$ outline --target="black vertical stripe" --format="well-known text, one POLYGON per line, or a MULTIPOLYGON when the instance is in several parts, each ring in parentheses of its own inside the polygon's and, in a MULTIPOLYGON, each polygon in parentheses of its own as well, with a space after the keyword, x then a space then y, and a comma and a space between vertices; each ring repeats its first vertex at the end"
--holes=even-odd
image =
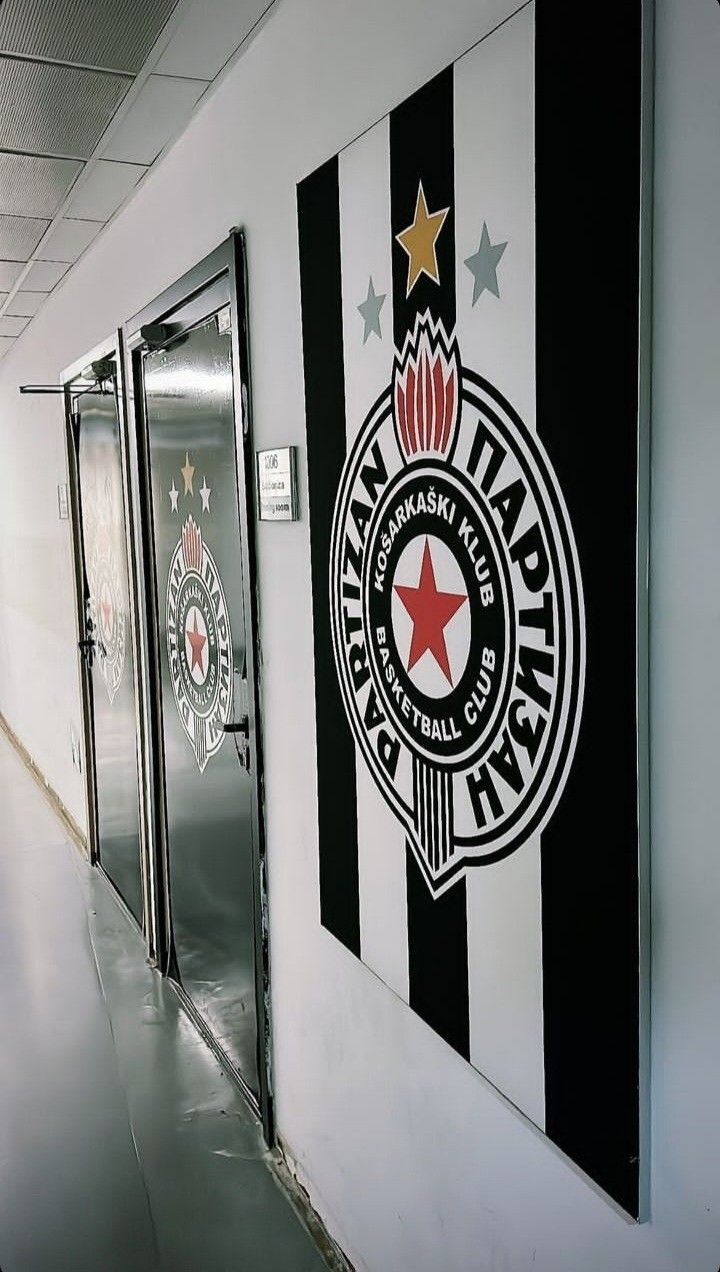
POLYGON ((346 451, 338 158, 332 159, 298 186, 298 212, 311 545, 311 571, 313 596, 321 923, 359 957, 360 937, 355 752, 341 698, 332 649, 329 602, 330 541, 334 506, 346 451))
POLYGON ((470 1058, 469 1036, 466 889, 464 878, 439 897, 434 899, 409 846, 406 851, 410 1000, 411 1007, 449 1044, 466 1059, 470 1058))
MULTIPOLYGON (((394 336, 395 347, 401 350, 406 334, 413 330, 416 315, 429 310, 434 318, 442 320, 448 334, 454 329, 456 312, 454 210, 454 69, 450 66, 392 112, 390 118, 390 154, 394 336), (423 274, 407 296, 408 256, 396 236, 414 222, 419 186, 421 181, 429 213, 449 209, 436 243, 439 283, 423 274)), ((456 1050, 469 1059, 469 1023, 466 885, 463 877, 439 898, 434 899, 409 846, 406 851, 408 925, 409 999, 411 1007, 456 1050)), ((434 789, 429 782, 415 781, 416 799, 428 799, 434 789)), ((429 823, 439 810, 427 807, 424 819, 429 823)))
POLYGON ((454 328, 456 319, 455 282, 453 88, 454 69, 451 65, 393 111, 390 116, 390 145, 394 338, 396 348, 401 349, 406 332, 413 329, 416 314, 429 309, 434 318, 441 318, 448 333, 454 328), (430 214, 450 208, 436 243, 439 284, 423 273, 407 297, 408 255, 395 236, 413 223, 420 181, 430 214))
POLYGON ((613 0, 579 47, 576 5, 540 2, 536 9, 537 429, 549 452, 567 502, 579 552, 587 614, 587 677, 581 729, 574 763, 559 807, 542 837, 542 899, 547 1133, 632 1215, 638 1214, 639 1040, 638 859, 635 667, 636 484, 640 171, 641 0, 613 0))

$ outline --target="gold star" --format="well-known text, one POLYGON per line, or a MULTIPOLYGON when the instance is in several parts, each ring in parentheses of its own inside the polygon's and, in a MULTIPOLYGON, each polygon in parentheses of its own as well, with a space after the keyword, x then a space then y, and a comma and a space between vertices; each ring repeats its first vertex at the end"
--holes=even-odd
POLYGON ((424 273, 435 282, 439 284, 439 277, 436 250, 436 243, 449 211, 449 207, 433 213, 428 212, 422 181, 419 184, 413 223, 395 237, 409 256, 407 288, 407 297, 420 276, 424 273))
POLYGON ((184 495, 194 495, 193 486, 193 478, 195 470, 194 466, 190 464, 188 452, 186 451, 185 465, 180 469, 184 482, 184 495))

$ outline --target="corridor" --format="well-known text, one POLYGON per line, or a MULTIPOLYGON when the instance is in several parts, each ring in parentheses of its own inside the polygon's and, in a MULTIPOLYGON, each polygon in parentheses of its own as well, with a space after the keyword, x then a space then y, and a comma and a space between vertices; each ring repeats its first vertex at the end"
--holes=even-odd
POLYGON ((246 1272, 319 1272, 325 1264, 267 1167, 259 1132, 238 1094, 183 1013, 170 986, 147 966, 140 936, 121 911, 104 879, 86 864, 5 738, 0 741, 0 783, 4 830, 0 847, 0 1014, 5 1024, 0 1062, 0 1267, 3 1272, 246 1272))

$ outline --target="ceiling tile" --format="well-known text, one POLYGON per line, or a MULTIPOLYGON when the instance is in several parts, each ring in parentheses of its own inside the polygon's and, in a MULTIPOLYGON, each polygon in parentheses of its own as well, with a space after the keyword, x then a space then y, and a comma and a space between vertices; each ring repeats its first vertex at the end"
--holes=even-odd
POLYGON ((26 261, 32 254, 38 243, 50 224, 49 220, 43 219, 29 218, 0 214, 0 258, 4 258, 9 261, 26 261))
POLYGON ((13 338, 0 337, 0 358, 10 349, 15 342, 13 338))
POLYGON ((151 75, 103 151, 104 158, 148 164, 152 162, 170 139, 178 134, 189 118, 195 104, 207 87, 204 81, 179 79, 156 75, 151 75))
POLYGON ((30 319, 26 317, 18 317, 0 316, 0 338, 5 337, 16 337, 20 335, 30 319))
POLYGON ((138 72, 178 0, 96 0, 5 0, 0 6, 0 50, 10 52, 132 72, 138 72))
POLYGON ((29 318, 36 314, 47 296, 47 292, 19 291, 9 302, 6 316, 12 316, 29 318))
POLYGON ((194 0, 181 19, 166 49, 155 68, 159 73, 212 80, 219 72, 271 4, 271 0, 214 0, 210 6, 206 0, 194 0))
POLYGON ((53 215, 82 168, 83 164, 75 160, 46 158, 22 154, 0 153, 0 212, 20 214, 39 217, 53 215))
MULTIPOLYGON (((38 260, 74 263, 102 228, 102 223, 88 220, 62 219, 56 226, 46 241, 38 251, 38 260)), ((0 245, 2 240, 0 235, 0 245)))
POLYGON ((30 291, 47 291, 53 289, 70 267, 68 263, 36 261, 31 266, 23 281, 23 287, 30 291))
MULTIPOLYGON (((20 274, 25 266, 25 262, 10 260, 0 260, 0 287, 6 293, 14 286, 20 274)), ((0 306, 4 299, 4 295, 0 294, 0 306)))
POLYGON ((0 57, 0 149, 25 150, 54 155, 86 158, 91 154, 132 83, 128 77, 43 63, 20 61, 0 57))
POLYGON ((139 164, 98 161, 91 166, 87 176, 74 196, 67 210, 69 216, 97 220, 108 220, 115 211, 135 186, 147 169, 139 164))

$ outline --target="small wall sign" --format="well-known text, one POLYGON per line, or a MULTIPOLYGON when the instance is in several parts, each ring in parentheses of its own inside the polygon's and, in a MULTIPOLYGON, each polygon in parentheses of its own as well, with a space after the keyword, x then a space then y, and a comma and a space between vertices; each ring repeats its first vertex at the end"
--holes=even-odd
POLYGON ((293 521, 298 519, 298 509, 296 475, 295 446, 257 452, 257 468, 259 511, 260 520, 278 520, 293 521))
POLYGON ((68 485, 64 482, 58 484, 57 488, 58 506, 58 515, 60 520, 69 519, 68 485))

